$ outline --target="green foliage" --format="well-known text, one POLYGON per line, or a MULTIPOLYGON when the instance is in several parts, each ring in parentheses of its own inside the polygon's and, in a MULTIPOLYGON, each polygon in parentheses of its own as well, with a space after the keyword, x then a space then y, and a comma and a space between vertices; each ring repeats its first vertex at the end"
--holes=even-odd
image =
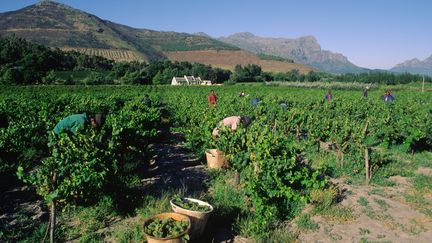
POLYGON ((209 183, 209 185, 212 189, 209 195, 208 201, 210 201, 215 209, 215 214, 224 219, 236 217, 240 212, 246 212, 250 209, 251 205, 245 200, 246 196, 244 191, 232 186, 229 181, 233 179, 234 175, 233 171, 228 171, 222 173, 214 172, 216 174, 209 183))
POLYGON ((210 211, 210 207, 206 205, 200 205, 199 203, 191 201, 185 198, 179 197, 178 195, 174 197, 173 202, 176 205, 184 209, 191 210, 191 211, 206 212, 210 211))
POLYGON ((98 201, 95 205, 87 206, 68 206, 63 209, 59 219, 60 225, 57 227, 62 230, 63 235, 63 239, 66 241, 78 238, 80 237, 82 242, 88 237, 102 237, 94 232, 98 231, 98 230, 108 226, 111 219, 116 216, 115 206, 113 200, 110 198, 105 196, 98 201))
POLYGON ((297 227, 301 230, 308 231, 316 231, 319 229, 319 225, 313 221, 310 217, 310 214, 306 214, 301 214, 296 221, 296 223, 297 227))
MULTIPOLYGON (((229 71, 207 65, 196 63, 161 61, 162 57, 156 52, 151 57, 152 62, 147 64, 135 61, 117 63, 99 56, 92 56, 74 51, 65 52, 58 49, 53 49, 28 42, 23 39, 13 36, 0 39, 0 84, 6 85, 11 84, 27 85, 32 84, 51 84, 57 81, 51 71, 77 71, 77 75, 70 75, 62 79, 68 84, 78 84, 82 82, 86 84, 111 84, 115 81, 121 84, 167 84, 175 76, 194 75, 206 80, 211 80, 216 83, 222 83, 229 80, 229 84, 241 82, 283 81, 296 82, 309 82, 326 81, 371 84, 375 83, 392 85, 403 84, 421 80, 422 76, 405 73, 399 74, 380 72, 374 72, 358 74, 348 74, 336 75, 312 71, 306 74, 300 74, 298 70, 294 70, 284 73, 267 73, 262 71, 260 66, 253 64, 243 66, 237 65, 233 74, 229 71), (98 71, 84 77, 80 77, 80 71, 98 71), (101 75, 101 71, 109 71, 110 75, 101 75)), ((221 42, 202 37, 179 34, 175 42, 159 38, 155 44, 160 45, 163 50, 171 51, 200 50, 236 50, 237 48, 221 42)), ((133 42, 149 55, 156 50, 146 44, 136 43, 136 36, 125 35, 124 38, 133 42)), ((260 58, 266 60, 274 60, 288 62, 293 62, 291 60, 264 54, 259 54, 260 58)), ((79 46, 81 40, 78 38, 67 46, 79 46)), ((432 82, 431 77, 426 77, 425 82, 432 82)), ((82 37, 94 39, 92 35, 82 37)))
POLYGON ((192 35, 186 34, 181 33, 181 34, 170 32, 161 33, 165 36, 159 38, 149 39, 149 41, 155 44, 160 46, 163 51, 184 51, 207 50, 239 50, 239 48, 229 44, 224 43, 220 41, 205 37, 201 36, 192 35))
POLYGON ((365 197, 361 197, 358 199, 358 203, 362 206, 366 207, 369 203, 367 199, 365 197))
POLYGON ((49 71, 56 70, 76 70, 91 69, 95 70, 108 69, 112 68, 112 62, 102 57, 90 56, 76 52, 64 52, 58 49, 53 49, 28 42, 23 39, 13 36, 0 39, 0 84, 19 84, 23 85, 44 83, 45 84, 52 84, 54 77, 49 71))
POLYGON ((186 230, 189 224, 187 221, 178 221, 172 218, 167 218, 161 219, 155 218, 149 222, 145 225, 144 229, 146 233, 147 234, 157 238, 170 238, 177 237, 183 234, 186 230))
MULTIPOLYGON (((344 221, 357 217, 347 208, 333 206, 338 192, 333 189, 319 191, 328 185, 323 174, 336 175, 345 174, 364 179, 364 152, 366 147, 379 145, 391 147, 403 143, 410 143, 409 137, 415 136, 414 141, 425 137, 430 126, 420 122, 430 115, 427 110, 421 108, 414 110, 408 107, 425 107, 408 93, 401 93, 399 97, 404 100, 403 104, 396 102, 387 107, 379 98, 379 92, 371 93, 369 100, 361 99, 361 94, 350 91, 335 92, 332 103, 321 103, 325 92, 317 90, 290 90, 279 87, 260 87, 259 92, 257 87, 235 86, 215 90, 219 100, 215 109, 210 109, 202 101, 209 90, 184 88, 166 89, 165 98, 177 130, 185 134, 187 144, 201 156, 206 148, 215 148, 224 151, 231 167, 241 173, 242 190, 251 205, 250 211, 254 216, 247 220, 247 232, 258 232, 278 219, 291 219, 306 202, 311 201, 317 205, 317 211, 330 219, 344 221), (220 135, 216 141, 211 141, 211 131, 224 118, 233 115, 247 115, 253 117, 253 123, 247 128, 240 126, 234 133, 228 129, 220 129, 220 135), (335 152, 324 156, 334 158, 332 163, 313 161, 305 162, 302 158, 305 153, 316 150, 319 141, 325 141, 333 145, 335 152), (237 97, 240 91, 263 98, 261 104, 254 109, 249 103, 250 99, 245 97, 237 97), (286 109, 281 109, 280 101, 285 99, 286 109), (178 96, 178 91, 188 97, 178 96), (416 116, 424 117, 417 121, 416 116)), ((394 162, 374 151, 370 151, 370 161, 373 173, 373 183, 384 172, 387 165, 394 162)), ((430 95, 420 97, 423 102, 430 103, 430 95)))
POLYGON ((159 72, 153 77, 152 82, 152 84, 163 84, 164 82, 164 78, 161 72, 159 72))
POLYGON ((335 187, 331 187, 323 190, 321 189, 313 189, 310 194, 310 199, 311 203, 315 205, 318 209, 319 210, 324 210, 328 208, 334 204, 338 195, 338 191, 335 187))
MULTIPOLYGON (((370 73, 352 74, 351 73, 334 76, 333 81, 350 82, 373 83, 388 84, 386 85, 404 84, 422 80, 423 76, 422 75, 406 73, 398 74, 387 72, 368 72, 370 73)), ((432 82, 432 78, 428 76, 425 77, 425 82, 432 82)))
POLYGON ((258 56, 260 59, 265 60, 272 60, 286 62, 290 63, 294 63, 295 62, 291 59, 289 59, 277 56, 267 54, 263 53, 259 53, 258 56))
MULTIPOLYGON (((358 91, 335 91, 332 103, 321 102, 326 91, 258 86, 235 86, 228 87, 162 87, 158 86, 136 87, 85 86, 65 87, 3 87, 0 91, 0 157, 2 173, 10 173, 21 166, 19 173, 23 178, 34 183, 38 192, 48 200, 55 198, 65 204, 88 202, 104 196, 119 193, 126 186, 137 181, 136 172, 140 166, 144 166, 152 154, 148 146, 156 136, 161 114, 159 106, 163 104, 175 131, 181 132, 185 137, 186 143, 198 156, 203 157, 205 149, 216 148, 224 151, 232 169, 240 173, 240 185, 231 185, 234 171, 225 171, 210 182, 211 191, 207 200, 215 206, 215 212, 223 218, 237 221, 240 230, 266 240, 271 231, 278 222, 294 218, 308 201, 316 205, 314 212, 330 220, 347 221, 356 218, 351 209, 334 205, 336 191, 328 186, 326 176, 351 175, 350 180, 364 180, 364 149, 370 146, 370 161, 373 174, 372 181, 378 183, 390 175, 402 173, 403 165, 381 150, 393 149, 402 154, 419 149, 417 141, 424 141, 428 146, 431 128, 429 111, 431 96, 427 93, 421 96, 409 91, 400 91, 397 95, 398 100, 388 105, 379 99, 381 91, 372 91, 368 100, 363 99, 358 91), (85 111, 92 113, 101 111, 108 116, 104 125, 99 131, 87 127, 74 136, 62 133, 55 144, 48 148, 48 135, 58 121, 68 115, 85 111), (236 131, 221 129, 219 138, 212 141, 211 132, 223 118, 235 115, 252 117, 252 123, 247 127, 240 126, 236 131), (213 108, 209 108, 206 101, 210 89, 214 89, 218 98, 218 104, 213 108), (332 144, 333 151, 318 151, 319 140, 332 144), (262 101, 256 108, 250 105, 250 97, 260 97, 262 101), (143 94, 148 94, 150 102, 141 102, 143 94), (244 92, 251 96, 237 97, 239 92, 244 92), (285 110, 279 105, 282 100, 286 103, 285 110)), ((151 65, 139 64, 135 66, 119 65, 116 74, 123 76, 126 72, 139 70, 144 66, 146 71, 141 73, 143 79, 156 75, 163 66, 177 65, 193 70, 189 63, 161 63, 151 65)), ((169 201, 173 195, 163 195, 158 199, 146 198, 142 209, 136 213, 145 218, 169 209, 169 201)), ((419 192, 409 197, 409 202, 430 211, 427 199, 419 192)), ((426 188, 430 178, 419 178, 415 183, 420 188, 426 188)), ((426 165, 428 161, 419 161, 415 166, 426 165)))
POLYGON ((325 218, 327 220, 337 222, 346 222, 355 220, 358 216, 359 215, 355 214, 352 208, 334 205, 326 209, 316 212, 318 214, 325 218))
POLYGON ((121 230, 117 230, 114 232, 114 236, 116 240, 116 242, 124 243, 135 242, 144 242, 145 237, 143 232, 141 223, 138 224, 132 227, 130 226, 125 229, 121 230))
POLYGON ((98 72, 91 72, 89 76, 88 76, 83 80, 86 85, 93 85, 108 84, 112 84, 113 82, 113 80, 109 80, 109 77, 103 75, 102 73, 98 72))
POLYGON ((384 200, 376 198, 374 198, 374 200, 379 206, 383 211, 386 211, 389 207, 390 209, 390 205, 384 200))
POLYGON ((422 175, 418 175, 413 178, 413 188, 419 191, 432 191, 432 176, 422 175))
POLYGON ((81 86, 76 96, 71 89, 67 96, 63 97, 55 92, 40 93, 37 102, 28 101, 19 103, 21 99, 25 100, 32 91, 16 94, 17 102, 1 109, 6 116, 7 126, 0 128, 0 150, 4 151, 1 156, 2 164, 2 173, 8 172, 18 168, 18 176, 23 180, 35 186, 38 194, 44 197, 47 202, 54 200, 61 206, 79 203, 95 202, 105 194, 117 195, 127 186, 136 179, 135 175, 138 169, 146 168, 149 159, 152 155, 148 145, 150 140, 154 139, 158 134, 156 130, 160 119, 159 102, 155 96, 148 96, 150 101, 145 104, 133 96, 125 96, 121 94, 113 96, 102 89, 104 96, 96 95, 92 91, 86 95, 81 86), (47 147, 48 137, 56 122, 66 115, 85 110, 93 114, 101 110, 107 117, 104 126, 97 130, 88 126, 74 134, 62 133, 57 137, 51 135, 50 147, 47 147), (21 113, 16 111, 16 107, 22 106, 21 113), (25 117, 33 113, 35 117, 25 117), (30 105, 38 106, 37 110, 30 105))
POLYGON ((261 68, 259 65, 253 64, 248 64, 244 66, 238 65, 235 66, 235 68, 234 72, 230 80, 233 82, 260 82, 264 81, 264 78, 262 77, 263 73, 261 68))
MULTIPOLYGON (((323 72, 318 72, 312 71, 306 74, 300 74, 297 70, 293 70, 285 73, 271 73, 272 80, 276 81, 297 82, 303 83, 304 82, 311 82, 324 81, 334 83, 350 83, 360 85, 362 89, 367 85, 369 86, 374 84, 393 85, 402 84, 406 84, 422 80, 423 76, 418 74, 402 73, 399 74, 387 72, 374 72, 355 74, 350 73, 342 74, 331 74, 323 72)), ((432 78, 428 76, 425 77, 425 82, 432 83, 432 78)))
POLYGON ((85 199, 96 198, 99 193, 108 180, 108 174, 109 168, 104 160, 104 153, 102 149, 98 147, 96 133, 90 135, 78 134, 74 137, 64 133, 60 135, 57 142, 53 145, 51 157, 44 159, 39 167, 32 173, 28 177, 24 176, 23 167, 18 167, 18 176, 26 182, 28 182, 36 186, 38 194, 44 197, 46 201, 58 200, 61 203, 70 203, 80 199, 85 199))
POLYGON ((45 84, 52 84, 56 82, 57 81, 57 77, 54 71, 52 70, 48 72, 46 76, 42 79, 42 82, 45 84))

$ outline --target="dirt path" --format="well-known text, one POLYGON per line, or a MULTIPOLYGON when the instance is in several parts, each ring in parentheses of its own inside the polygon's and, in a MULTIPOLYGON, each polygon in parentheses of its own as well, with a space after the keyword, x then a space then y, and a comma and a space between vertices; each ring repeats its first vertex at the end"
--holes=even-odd
POLYGON ((340 205, 349 208, 354 215, 356 215, 354 220, 343 222, 337 222, 321 216, 315 216, 311 219, 319 224, 319 229, 314 232, 302 232, 300 235, 300 242, 410 242, 425 243, 432 242, 432 219, 426 215, 416 210, 407 203, 404 196, 409 191, 409 182, 405 177, 397 176, 390 178, 398 184, 392 187, 368 186, 355 186, 344 183, 343 180, 333 180, 344 192, 345 196, 340 205))
POLYGON ((31 232, 31 228, 34 223, 44 221, 48 219, 48 214, 45 209, 46 207, 42 199, 38 196, 36 194, 33 188, 26 186, 15 177, 16 176, 3 176, 0 180, 0 232, 13 230, 19 228, 20 230, 20 234, 26 234, 31 232))
POLYGON ((150 168, 142 182, 142 186, 144 190, 175 190, 182 189, 186 190, 189 194, 206 190, 205 183, 208 178, 201 160, 195 157, 193 153, 181 145, 182 138, 180 134, 176 133, 168 133, 163 135, 164 139, 152 146, 156 154, 150 168))
MULTIPOLYGON (((182 145, 183 138, 180 133, 168 133, 163 136, 165 139, 153 145, 156 156, 154 166, 150 171, 147 178, 143 180, 143 186, 158 190, 162 189, 167 190, 187 190, 187 194, 200 193, 206 193, 208 189, 206 185, 208 178, 206 171, 205 161, 200 160, 190 151, 182 145)), ((206 234, 201 238, 193 242, 207 243, 247 243, 252 241, 242 237, 233 235, 229 225, 218 225, 215 227, 207 227, 206 234)))

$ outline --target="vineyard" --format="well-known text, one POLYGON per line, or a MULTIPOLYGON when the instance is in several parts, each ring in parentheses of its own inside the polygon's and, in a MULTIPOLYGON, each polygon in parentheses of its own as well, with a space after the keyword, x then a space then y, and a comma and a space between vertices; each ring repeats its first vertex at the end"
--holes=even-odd
MULTIPOLYGON (((104 223, 82 231, 71 233, 73 226, 68 221, 71 217, 68 211, 96 207, 109 201, 110 208, 101 222, 106 222, 113 211, 125 212, 115 216, 125 218, 163 211, 164 196, 173 197, 175 193, 168 187, 157 193, 150 191, 136 200, 142 204, 124 203, 132 200, 131 192, 148 176, 155 152, 154 144, 168 136, 160 131, 167 129, 182 136, 182 144, 204 163, 206 149, 216 148, 224 152, 230 166, 223 172, 206 170, 205 189, 196 195, 215 206, 214 225, 229 223, 234 234, 265 242, 277 239, 283 242, 294 241, 300 237, 286 222, 293 222, 300 231, 302 227, 313 231, 315 226, 310 217, 318 215, 353 221, 356 217, 350 209, 339 204, 344 194, 335 183, 335 179, 353 185, 392 187, 397 185, 390 178, 396 176, 414 178, 414 188, 422 181, 425 186, 412 191, 415 199, 406 199, 407 203, 425 215, 427 224, 418 233, 408 236, 426 240, 432 216, 432 205, 427 199, 432 193, 430 183, 432 175, 424 175, 419 180, 412 171, 421 168, 430 168, 432 141, 432 94, 401 90, 397 92, 395 101, 386 104, 380 98, 384 90, 373 90, 366 99, 361 92, 348 90, 334 92, 334 98, 329 102, 324 99, 325 90, 283 87, 243 86, 214 87, 218 100, 216 107, 209 107, 206 101, 211 87, 167 87, 161 86, 133 87, 129 86, 71 87, 2 87, 0 93, 0 174, 7 178, 19 178, 20 183, 32 186, 40 197, 58 212, 59 233, 55 236, 60 240, 96 241, 110 239, 116 242, 142 242, 144 238, 140 221, 120 237, 118 232, 94 233, 108 225, 104 223), (105 123, 100 129, 84 128, 74 135, 62 133, 56 139, 52 131, 57 122, 69 115, 83 112, 94 113, 101 112, 106 115, 105 123), (247 127, 240 127, 234 132, 222 128, 218 139, 212 139, 211 132, 222 119, 231 116, 249 116, 253 122, 247 127), (255 107, 249 102, 254 97, 261 101, 255 107), (310 213, 303 212, 308 205, 314 208, 310 213), (239 92, 245 92, 247 97, 239 97, 239 92), (163 206, 153 206, 158 199, 163 206), (405 163, 406 158, 411 158, 413 162, 405 163)), ((17 233, 0 217, 0 241, 42 240, 48 221, 42 219, 43 227, 27 226, 25 233, 17 233)), ((89 217, 94 221, 101 214, 89 217)))
POLYGON ((135 52, 129 50, 113 49, 108 49, 86 48, 72 48, 64 47, 66 48, 61 48, 62 50, 67 51, 77 51, 88 55, 105 57, 106 58, 110 60, 121 61, 141 61, 145 60, 145 58, 139 54, 135 52))

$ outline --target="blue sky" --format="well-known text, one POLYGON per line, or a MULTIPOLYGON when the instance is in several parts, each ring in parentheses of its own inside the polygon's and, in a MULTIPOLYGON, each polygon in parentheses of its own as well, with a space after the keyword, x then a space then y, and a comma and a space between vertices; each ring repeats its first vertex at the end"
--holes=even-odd
MULTIPOLYGON (((238 32, 251 32, 258 36, 295 38, 306 35, 314 35, 323 49, 344 54, 350 61, 359 66, 371 68, 390 68, 396 64, 415 57, 423 60, 432 54, 432 1, 426 0, 301 0, 294 1, 286 0, 180 0, 124 0, 120 1, 96 0, 62 0, 58 1, 115 22, 139 28, 192 33, 199 32, 204 32, 214 37, 225 36, 238 32)), ((15 10, 37 2, 36 0, 1 0, 0 12, 15 10)))

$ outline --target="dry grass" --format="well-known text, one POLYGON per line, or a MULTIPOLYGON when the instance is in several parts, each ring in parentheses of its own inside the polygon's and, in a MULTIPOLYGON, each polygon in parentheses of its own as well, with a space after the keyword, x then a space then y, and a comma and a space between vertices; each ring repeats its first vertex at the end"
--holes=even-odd
POLYGON ((302 73, 307 73, 313 70, 312 68, 301 64, 284 62, 272 60, 262 60, 256 55, 252 53, 244 51, 229 51, 225 50, 221 51, 211 50, 205 50, 201 51, 185 51, 167 52, 163 53, 171 60, 176 61, 184 61, 200 63, 206 64, 221 68, 233 70, 237 64, 243 65, 252 64, 256 64, 262 67, 263 71, 272 72, 287 72, 294 69, 298 69, 302 73))

